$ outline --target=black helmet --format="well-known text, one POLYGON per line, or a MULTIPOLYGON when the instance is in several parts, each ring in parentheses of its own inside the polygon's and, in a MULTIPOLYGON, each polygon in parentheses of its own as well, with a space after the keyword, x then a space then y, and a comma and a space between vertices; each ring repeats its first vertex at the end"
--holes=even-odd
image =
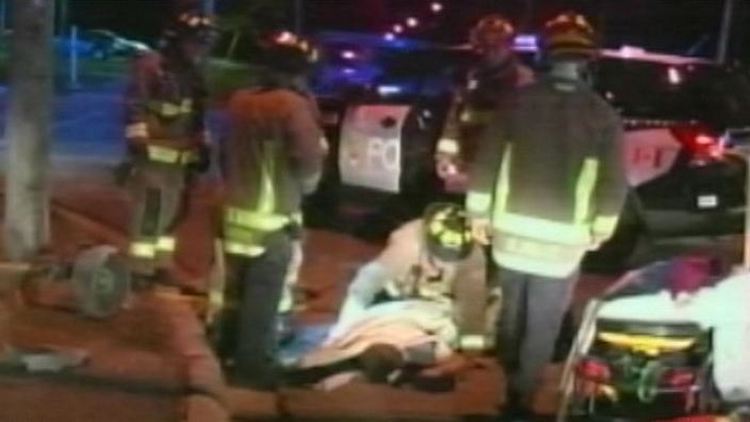
POLYGON ((216 28, 214 20, 209 16, 201 12, 185 12, 180 14, 168 25, 163 34, 164 41, 171 42, 181 41, 191 39, 209 43, 213 41, 216 33, 216 28))
POLYGON ((425 212, 424 221, 426 246, 430 254, 443 261, 453 262, 465 259, 471 252, 473 245, 473 239, 468 216, 463 208, 455 204, 440 203, 429 206, 425 212))
POLYGON ((269 68, 283 73, 296 75, 305 73, 308 69, 318 61, 318 52, 309 41, 293 33, 286 31, 272 34, 262 45, 263 49, 262 59, 264 64, 269 68))

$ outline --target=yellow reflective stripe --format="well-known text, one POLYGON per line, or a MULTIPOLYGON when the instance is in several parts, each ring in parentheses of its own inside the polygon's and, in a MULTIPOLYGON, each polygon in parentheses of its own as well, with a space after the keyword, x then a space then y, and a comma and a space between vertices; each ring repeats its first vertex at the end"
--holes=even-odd
POLYGON ((485 350, 488 345, 486 338, 482 335, 462 335, 459 340, 459 346, 461 350, 478 351, 485 350))
POLYGON ((225 218, 227 223, 237 225, 246 228, 264 231, 273 231, 278 230, 289 224, 292 219, 288 216, 277 214, 267 214, 259 212, 248 211, 236 208, 228 208, 225 212, 225 218))
POLYGON ((540 241, 533 239, 521 237, 510 234, 502 234, 495 243, 500 250, 529 257, 534 257, 545 260, 555 260, 566 261, 578 259, 579 249, 585 248, 583 245, 576 246, 564 245, 547 241, 540 241))
POLYGON ((163 236, 158 239, 156 246, 156 250, 164 252, 171 252, 175 251, 176 247, 176 239, 173 237, 167 236, 163 236))
POLYGON ((125 129, 126 138, 130 139, 135 138, 148 138, 148 126, 144 123, 132 123, 134 124, 127 125, 125 129))
POLYGON ((601 234, 607 236, 611 235, 615 231, 618 221, 618 216, 598 216, 594 221, 592 229, 593 233, 601 234))
POLYGON ((181 155, 179 151, 169 148, 153 145, 149 145, 147 148, 148 158, 153 161, 163 162, 168 163, 175 163, 179 162, 181 155))
POLYGON ((656 355, 662 351, 673 352, 684 350, 695 344, 696 338, 671 338, 650 336, 638 335, 631 335, 619 333, 601 332, 598 337, 604 342, 642 352, 651 355, 656 355))
POLYGON ((257 206, 257 210, 259 213, 272 214, 274 210, 276 201, 273 180, 275 169, 274 157, 265 157, 264 163, 261 167, 261 188, 259 200, 257 206))
POLYGON ((153 161, 161 162, 171 164, 188 164, 197 161, 198 155, 193 151, 182 151, 166 147, 155 145, 148 145, 147 150, 148 158, 153 161))
POLYGON ((444 138, 440 139, 437 145, 437 152, 442 154, 457 155, 460 151, 460 147, 459 143, 456 139, 444 138))
POLYGON ((498 213, 493 221, 493 225, 495 229, 501 232, 501 236, 506 233, 532 239, 547 240, 557 243, 576 246, 585 245, 589 245, 591 241, 591 237, 589 226, 585 224, 573 224, 557 222, 549 220, 509 213, 498 213))
POLYGON ((512 161, 512 144, 508 143, 505 148, 501 165, 499 178, 495 194, 495 199, 497 203, 496 207, 496 211, 503 213, 507 208, 507 202, 510 190, 510 176, 512 161))
POLYGON ((489 122, 493 114, 493 111, 478 110, 470 108, 467 108, 460 114, 459 119, 461 123, 474 124, 485 124, 489 122))
POLYGON ((129 252, 131 256, 139 258, 154 258, 156 255, 156 247, 154 244, 147 242, 135 242, 130 245, 129 252))
POLYGON ((280 302, 279 301, 279 306, 277 312, 281 313, 285 313, 293 311, 294 300, 293 302, 293 295, 291 289, 286 285, 282 293, 282 298, 280 302))
POLYGON ((570 276, 576 270, 585 251, 578 252, 579 257, 575 260, 565 261, 557 261, 540 259, 539 257, 528 257, 506 252, 495 250, 493 254, 495 261, 498 265, 508 269, 551 278, 562 278, 570 276))
POLYGON ((265 252, 265 248, 261 246, 240 244, 240 243, 228 241, 224 243, 224 248, 225 252, 235 255, 239 255, 251 257, 256 257, 261 255, 265 252))
POLYGON ((209 308, 215 312, 219 310, 223 309, 225 303, 224 296, 223 286, 219 285, 215 285, 209 292, 208 299, 209 308))
POLYGON ((574 222, 581 224, 587 222, 591 217, 591 204, 593 191, 598 177, 599 160, 591 158, 587 158, 584 162, 576 184, 576 198, 574 216, 574 222))
POLYGON ((181 102, 177 104, 169 102, 163 102, 155 101, 150 103, 150 108, 159 114, 165 117, 173 117, 178 116, 182 114, 188 114, 192 111, 193 107, 193 103, 191 99, 186 99, 181 102))

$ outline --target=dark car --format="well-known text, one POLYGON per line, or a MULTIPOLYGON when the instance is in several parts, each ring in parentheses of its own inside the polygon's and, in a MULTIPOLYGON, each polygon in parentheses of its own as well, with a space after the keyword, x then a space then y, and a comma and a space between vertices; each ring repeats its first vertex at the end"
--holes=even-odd
MULTIPOLYGON (((740 232, 743 228, 745 169, 744 159, 736 152, 734 145, 750 134, 750 82, 742 70, 723 67, 702 59, 650 53, 638 48, 626 47, 616 50, 604 50, 591 75, 595 87, 623 116, 626 129, 625 153, 627 162, 627 177, 632 189, 621 223, 613 239, 596 254, 596 261, 614 264, 628 257, 639 240, 644 237, 715 235, 740 232)), ((334 49, 343 60, 329 66, 328 75, 337 71, 343 80, 331 85, 340 88, 339 92, 327 91, 321 100, 334 150, 320 203, 335 204, 335 210, 327 210, 327 216, 354 213, 367 229, 383 234, 405 219, 417 216, 426 202, 460 196, 461 192, 448 192, 435 172, 434 149, 444 124, 452 88, 473 59, 466 50, 424 45, 393 46, 384 42, 370 47, 367 54, 347 54, 351 47, 337 45, 334 49)), ((521 55, 530 65, 536 63, 534 50, 525 39, 517 46, 521 55)))

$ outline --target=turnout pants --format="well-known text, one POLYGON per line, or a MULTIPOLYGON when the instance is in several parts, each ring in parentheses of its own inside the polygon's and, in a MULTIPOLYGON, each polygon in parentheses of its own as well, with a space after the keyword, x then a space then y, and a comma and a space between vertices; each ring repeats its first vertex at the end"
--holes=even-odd
POLYGON ((572 296, 578 277, 576 273, 564 279, 554 279, 522 273, 496 267, 493 276, 502 288, 502 303, 497 327, 499 360, 503 366, 507 379, 507 389, 510 399, 528 403, 539 384, 544 368, 551 361, 564 316, 572 300, 572 296))
POLYGON ((170 263, 175 252, 176 244, 173 232, 184 208, 187 180, 187 168, 179 164, 170 164, 144 160, 136 162, 130 185, 130 192, 135 203, 135 207, 130 229, 131 242, 130 246, 131 268, 136 275, 152 276, 160 268, 170 263))
POLYGON ((223 328, 224 333, 222 347, 231 357, 233 367, 232 372, 234 380, 248 387, 263 390, 273 389, 276 384, 278 372, 277 358, 278 336, 278 309, 283 294, 285 281, 293 253, 292 238, 288 232, 283 231, 269 235, 265 254, 254 258, 228 255, 227 262, 235 296, 238 303, 235 311, 226 316, 227 320, 223 328))

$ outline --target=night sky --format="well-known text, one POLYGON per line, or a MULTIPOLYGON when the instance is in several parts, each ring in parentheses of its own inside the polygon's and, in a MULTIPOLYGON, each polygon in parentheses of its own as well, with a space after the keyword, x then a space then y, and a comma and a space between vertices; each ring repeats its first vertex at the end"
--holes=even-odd
MULTIPOLYGON (((442 0, 447 7, 440 17, 431 16, 429 10, 430 0, 303 0, 305 11, 305 29, 312 32, 325 29, 341 29, 383 32, 393 23, 412 15, 429 17, 416 36, 447 42, 461 42, 469 26, 487 11, 500 11, 508 14, 522 27, 533 28, 545 19, 562 10, 571 9, 585 12, 605 30, 605 42, 611 46, 629 44, 645 46, 651 49, 678 53, 685 52, 702 41, 700 52, 709 55, 714 53, 721 17, 723 0, 442 0)), ((151 40, 159 33, 160 26, 176 0, 71 0, 71 21, 85 27, 106 27, 136 38, 151 40)), ((750 1, 738 0, 732 51, 736 58, 750 58, 750 41, 746 22, 750 22, 750 1)), ((276 0, 287 5, 286 17, 275 21, 263 20, 263 25, 270 27, 291 26, 291 0, 276 0)), ((249 0, 216 0, 220 11, 249 0)))

